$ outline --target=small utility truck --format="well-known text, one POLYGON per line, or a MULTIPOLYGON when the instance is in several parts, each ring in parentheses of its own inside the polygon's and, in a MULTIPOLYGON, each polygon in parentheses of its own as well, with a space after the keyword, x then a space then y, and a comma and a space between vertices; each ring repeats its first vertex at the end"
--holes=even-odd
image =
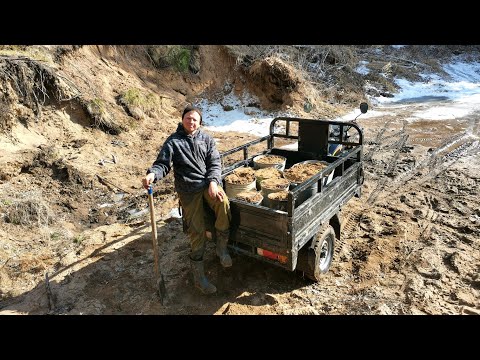
MULTIPOLYGON (((286 211, 278 210, 236 199, 230 198, 232 218, 229 247, 231 252, 255 258, 291 271, 298 270, 313 281, 320 281, 322 277, 329 269, 333 258, 335 241, 341 237, 341 220, 340 213, 342 206, 354 196, 360 197, 364 180, 363 161, 363 130, 354 121, 348 122, 286 117, 277 117, 272 120, 268 135, 221 153, 222 163, 222 179, 240 167, 253 167, 253 157, 264 154, 279 155, 286 158, 285 169, 305 160, 319 160, 329 163, 326 167, 288 192, 286 211), (227 161, 236 153, 236 159, 227 161)), ((365 113, 369 107, 363 102, 360 106, 361 113, 365 113)))

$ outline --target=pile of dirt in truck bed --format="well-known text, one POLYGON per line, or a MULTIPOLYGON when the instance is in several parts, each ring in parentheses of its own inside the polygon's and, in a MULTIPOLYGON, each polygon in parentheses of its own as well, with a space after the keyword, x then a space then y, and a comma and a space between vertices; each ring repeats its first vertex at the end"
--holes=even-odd
POLYGON ((284 190, 288 189, 290 182, 288 179, 282 178, 274 178, 276 177, 272 178, 266 179, 261 182, 261 185, 262 189, 267 190, 284 190))
POLYGON ((283 176, 287 179, 294 183, 299 183, 303 182, 307 180, 311 177, 316 174, 324 168, 328 166, 328 164, 317 162, 312 163, 299 163, 294 165, 290 168, 284 171, 283 176))
POLYGON ((225 182, 231 184, 249 184, 256 180, 255 179, 254 171, 252 168, 248 167, 241 167, 236 169, 230 174, 225 177, 225 182))
POLYGON ((261 202, 263 198, 261 194, 261 193, 254 191, 250 191, 248 192, 242 192, 236 195, 235 198, 241 200, 245 201, 245 202, 257 204, 261 202))
POLYGON ((285 158, 280 156, 272 155, 264 155, 266 156, 261 156, 256 159, 255 162, 261 164, 265 165, 280 164, 285 161, 285 158))

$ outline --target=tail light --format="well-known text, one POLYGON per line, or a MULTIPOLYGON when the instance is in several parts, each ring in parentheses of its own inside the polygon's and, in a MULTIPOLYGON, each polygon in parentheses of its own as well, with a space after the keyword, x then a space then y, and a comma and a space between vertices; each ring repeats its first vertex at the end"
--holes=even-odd
POLYGON ((257 254, 264 257, 277 261, 283 264, 287 263, 288 259, 287 256, 286 256, 272 252, 271 251, 260 248, 257 248, 257 254))

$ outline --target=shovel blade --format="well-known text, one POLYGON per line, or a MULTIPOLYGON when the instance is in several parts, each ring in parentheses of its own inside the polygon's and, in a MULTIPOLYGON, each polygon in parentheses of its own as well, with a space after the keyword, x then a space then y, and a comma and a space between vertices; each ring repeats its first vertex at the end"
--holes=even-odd
POLYGON ((160 275, 157 281, 157 285, 158 295, 159 295, 161 304, 164 305, 167 303, 168 299, 167 291, 166 290, 164 278, 162 273, 160 275))

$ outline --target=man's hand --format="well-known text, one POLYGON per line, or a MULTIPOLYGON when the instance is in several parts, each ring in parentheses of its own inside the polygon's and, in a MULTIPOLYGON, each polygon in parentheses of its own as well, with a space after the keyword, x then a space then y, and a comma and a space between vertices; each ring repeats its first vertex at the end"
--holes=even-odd
POLYGON ((218 199, 222 203, 225 195, 224 192, 220 189, 218 187, 217 183, 213 181, 211 182, 210 182, 208 191, 211 198, 214 199, 218 199))
POLYGON ((143 178, 142 179, 142 183, 144 188, 148 190, 149 187, 151 183, 153 183, 155 179, 155 174, 153 173, 149 173, 143 178))

